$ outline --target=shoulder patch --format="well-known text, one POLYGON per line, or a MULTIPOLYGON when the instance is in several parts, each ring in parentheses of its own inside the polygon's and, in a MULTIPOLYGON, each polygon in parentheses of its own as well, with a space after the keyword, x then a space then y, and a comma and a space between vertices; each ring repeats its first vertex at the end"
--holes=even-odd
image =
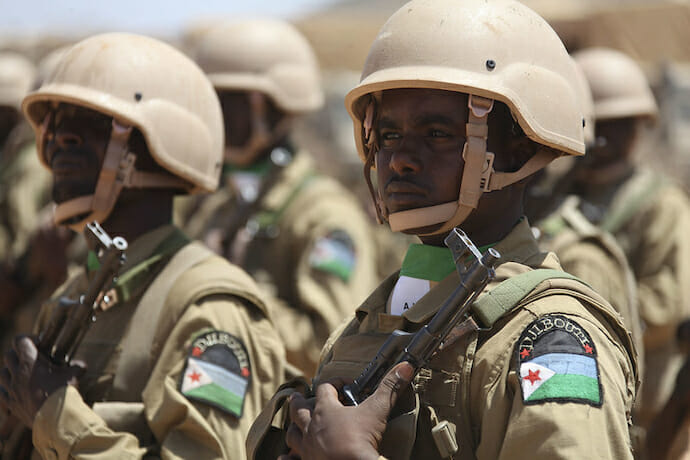
POLYGON ((194 338, 190 349, 185 368, 180 383, 180 392, 189 399, 208 404, 232 414, 238 417, 242 416, 244 400, 250 383, 251 375, 249 357, 244 344, 236 337, 223 331, 213 330, 202 334, 194 338))
POLYGON ((353 241, 347 233, 341 230, 336 230, 323 237, 317 239, 309 256, 309 265, 315 269, 333 274, 339 277, 345 282, 349 281, 351 275, 356 263, 356 253, 353 241))
POLYGON ((577 322, 563 315, 547 315, 532 322, 523 332, 518 340, 516 350, 523 400, 526 405, 548 402, 574 402, 600 407, 603 402, 595 345, 589 335, 577 322))

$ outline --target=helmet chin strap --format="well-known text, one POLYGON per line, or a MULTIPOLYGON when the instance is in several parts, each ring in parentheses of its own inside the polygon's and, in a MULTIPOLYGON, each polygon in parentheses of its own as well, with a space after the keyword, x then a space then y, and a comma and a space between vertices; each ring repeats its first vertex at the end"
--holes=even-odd
POLYGON ((468 100, 469 115, 466 127, 466 140, 462 153, 464 165, 459 196, 457 201, 422 208, 418 208, 389 214, 388 219, 392 231, 407 231, 444 223, 438 230, 428 233, 415 233, 420 236, 435 235, 447 232, 464 221, 477 206, 480 197, 493 169, 494 154, 487 152, 488 116, 494 105, 494 100, 473 95, 469 95, 468 100))
POLYGON ((81 232, 88 222, 95 221, 101 223, 107 219, 115 205, 123 188, 189 188, 189 183, 180 178, 167 174, 139 171, 135 169, 136 154, 129 152, 128 143, 132 130, 132 126, 126 126, 113 119, 110 139, 106 151, 94 194, 75 198, 56 205, 54 215, 55 225, 65 225, 77 232, 81 232))
POLYGON ((558 156, 556 152, 546 149, 539 149, 518 171, 509 173, 495 171, 493 166, 495 154, 487 152, 488 116, 494 105, 494 100, 470 94, 468 99, 469 115, 466 130, 467 139, 464 145, 462 154, 464 165, 459 194, 457 202, 450 202, 432 206, 392 213, 387 216, 392 231, 408 231, 419 236, 428 236, 446 234, 452 229, 462 224, 477 206, 482 193, 502 189, 538 171, 558 156), (414 231, 419 229, 443 223, 437 230, 426 233, 414 231))
POLYGON ((251 133, 249 139, 240 147, 225 147, 225 161, 236 166, 247 166, 253 163, 258 155, 288 133, 290 128, 291 117, 285 115, 276 125, 272 130, 268 125, 267 120, 267 109, 266 96, 258 91, 252 91, 248 93, 249 98, 251 117, 251 133))

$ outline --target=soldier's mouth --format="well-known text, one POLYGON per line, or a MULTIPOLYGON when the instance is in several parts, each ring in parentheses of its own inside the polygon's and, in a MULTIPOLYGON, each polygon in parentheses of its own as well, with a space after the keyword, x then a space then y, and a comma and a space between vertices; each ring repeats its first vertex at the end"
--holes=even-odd
POLYGON ((392 180, 385 186, 383 195, 388 209, 395 212, 401 210, 422 207, 427 204, 427 189, 411 182, 402 180, 392 180))

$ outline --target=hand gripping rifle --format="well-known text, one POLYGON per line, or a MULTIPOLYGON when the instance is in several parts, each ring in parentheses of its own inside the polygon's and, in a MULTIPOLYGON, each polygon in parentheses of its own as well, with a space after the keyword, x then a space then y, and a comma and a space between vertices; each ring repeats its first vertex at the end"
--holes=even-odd
MULTIPOLYGON (((53 311, 48 324, 38 336, 38 350, 57 365, 68 364, 76 351, 97 314, 110 308, 117 300, 109 290, 125 260, 125 251, 129 245, 123 237, 111 238, 97 222, 87 224, 84 234, 89 248, 96 252, 100 266, 92 274, 85 293, 75 301, 67 298, 60 298, 57 306, 53 311)), ((32 446, 30 431, 23 428, 11 414, 6 414, 0 428, 0 440, 2 444, 0 459, 30 458, 32 446)))
POLYGON ((427 364, 455 327, 470 317, 471 312, 470 307, 485 287, 495 276, 494 267, 501 255, 491 247, 483 256, 465 233, 455 227, 444 241, 451 251, 460 277, 459 285, 445 301, 431 320, 417 332, 413 333, 395 330, 381 347, 375 357, 352 383, 343 387, 344 404, 355 407, 372 394, 387 372, 398 363, 406 361, 413 366, 415 375, 427 364), (466 268, 467 258, 474 258, 472 265, 466 268))

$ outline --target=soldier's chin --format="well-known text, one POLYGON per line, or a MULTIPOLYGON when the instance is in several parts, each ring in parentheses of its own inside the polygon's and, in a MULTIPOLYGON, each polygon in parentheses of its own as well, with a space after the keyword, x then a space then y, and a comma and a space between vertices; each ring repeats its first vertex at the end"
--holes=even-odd
POLYGON ((56 204, 60 204, 76 198, 92 195, 94 193, 96 184, 74 183, 54 183, 52 190, 52 199, 56 204))

